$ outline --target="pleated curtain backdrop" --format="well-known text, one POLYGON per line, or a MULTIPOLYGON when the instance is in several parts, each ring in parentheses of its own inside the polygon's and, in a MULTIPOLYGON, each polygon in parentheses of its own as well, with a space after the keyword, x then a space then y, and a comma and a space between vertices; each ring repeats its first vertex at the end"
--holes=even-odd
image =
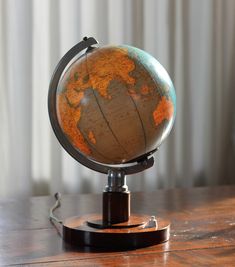
POLYGON ((36 194, 51 194, 57 191, 64 193, 87 192, 101 192, 106 182, 106 177, 83 167, 70 157, 60 146, 51 129, 47 111, 47 95, 50 78, 54 68, 63 54, 85 36, 94 36, 101 44, 129 44, 145 50, 157 58, 169 73, 175 85, 177 96, 177 115, 174 129, 155 157, 155 166, 147 171, 128 177, 128 185, 131 190, 153 190, 159 188, 184 187, 202 185, 214 185, 224 183, 235 183, 235 58, 235 0, 229 0, 80 0, 0 0, 0 196, 24 196, 36 194))

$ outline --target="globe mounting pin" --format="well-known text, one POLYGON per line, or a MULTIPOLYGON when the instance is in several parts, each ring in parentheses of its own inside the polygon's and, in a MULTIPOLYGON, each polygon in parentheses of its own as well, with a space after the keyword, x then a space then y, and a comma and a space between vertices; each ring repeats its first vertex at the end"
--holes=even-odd
POLYGON ((108 173, 108 183, 105 188, 105 192, 127 192, 128 190, 128 188, 126 184, 126 178, 125 174, 123 170, 117 170, 119 171, 113 170, 109 170, 108 173))

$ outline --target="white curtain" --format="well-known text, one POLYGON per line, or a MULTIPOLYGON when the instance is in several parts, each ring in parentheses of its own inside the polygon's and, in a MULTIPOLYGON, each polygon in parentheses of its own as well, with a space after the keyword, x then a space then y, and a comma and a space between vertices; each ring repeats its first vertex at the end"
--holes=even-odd
POLYGON ((77 163, 61 148, 51 129, 47 111, 47 94, 50 77, 58 61, 65 52, 85 36, 92 36, 99 40, 100 44, 127 44, 142 48, 157 58, 168 71, 175 85, 177 96, 177 116, 173 131, 155 156, 155 166, 147 171, 127 178, 130 190, 150 190, 180 186, 211 185, 226 183, 235 183, 235 38, 235 0, 229 0, 79 0, 0 0, 0 196, 21 196, 53 193, 59 190, 63 193, 86 192, 101 192, 106 182, 106 176, 89 170, 77 163))

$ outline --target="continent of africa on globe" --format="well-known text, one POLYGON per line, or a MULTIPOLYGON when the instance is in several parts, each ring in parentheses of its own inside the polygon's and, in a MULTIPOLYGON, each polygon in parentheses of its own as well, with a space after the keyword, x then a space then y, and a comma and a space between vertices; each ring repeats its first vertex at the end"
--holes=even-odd
POLYGON ((86 53, 70 65, 60 80, 57 91, 56 108, 59 124, 63 132, 71 144, 81 153, 86 157, 97 162, 105 164, 120 164, 128 162, 152 151, 159 147, 159 146, 169 133, 172 127, 174 121, 176 110, 176 99, 174 87, 168 74, 158 61, 146 52, 134 47, 123 45, 121 46, 105 46, 100 48, 96 48, 86 53))

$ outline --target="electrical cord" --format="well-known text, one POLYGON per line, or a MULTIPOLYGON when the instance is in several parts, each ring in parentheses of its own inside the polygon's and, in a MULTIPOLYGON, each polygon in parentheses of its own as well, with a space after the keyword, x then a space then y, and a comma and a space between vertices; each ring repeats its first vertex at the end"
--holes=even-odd
POLYGON ((58 191, 54 196, 56 200, 55 204, 51 207, 50 211, 49 216, 50 221, 56 222, 62 224, 62 220, 58 219, 54 214, 54 211, 61 206, 61 195, 58 191))

